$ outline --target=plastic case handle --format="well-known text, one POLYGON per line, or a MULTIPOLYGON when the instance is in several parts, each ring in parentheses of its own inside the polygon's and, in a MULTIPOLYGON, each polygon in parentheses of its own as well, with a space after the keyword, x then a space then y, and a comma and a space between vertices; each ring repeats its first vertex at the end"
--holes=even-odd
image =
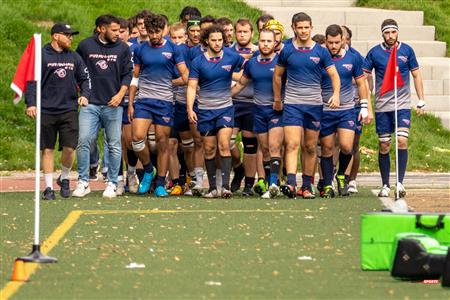
POLYGON ((445 224, 443 222, 445 215, 439 215, 437 219, 437 221, 435 225, 427 225, 422 223, 421 220, 422 215, 421 214, 417 214, 416 217, 416 228, 422 228, 426 229, 435 230, 443 229, 445 224))

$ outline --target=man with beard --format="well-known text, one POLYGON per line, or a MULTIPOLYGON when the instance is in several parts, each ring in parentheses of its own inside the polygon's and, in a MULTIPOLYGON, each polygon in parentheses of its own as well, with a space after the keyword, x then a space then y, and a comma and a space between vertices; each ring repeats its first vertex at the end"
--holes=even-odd
POLYGON ((258 142, 262 150, 263 155, 264 165, 269 165, 269 190, 262 195, 262 198, 273 198, 277 196, 279 192, 278 181, 278 175, 280 170, 281 160, 281 147, 283 140, 282 115, 281 108, 278 103, 274 103, 273 99, 272 81, 274 69, 277 63, 278 55, 274 52, 275 46, 275 35, 273 31, 266 29, 262 29, 259 38, 259 48, 260 54, 250 59, 245 65, 243 75, 238 82, 232 89, 232 96, 244 89, 244 87, 251 82, 253 82, 254 92, 254 101, 255 105, 253 111, 254 122, 253 131, 257 134, 258 142))
POLYGON ((359 57, 344 49, 343 35, 341 26, 334 24, 327 27, 325 34, 326 40, 326 46, 331 55, 340 78, 340 105, 336 108, 330 108, 328 101, 332 97, 333 91, 330 78, 325 70, 322 70, 322 87, 323 110, 320 133, 321 157, 320 161, 324 187, 323 198, 330 198, 334 197, 334 191, 332 186, 333 174, 333 154, 335 146, 336 134, 339 134, 339 145, 340 149, 339 158, 339 166, 336 177, 339 196, 349 196, 347 183, 345 180, 345 172, 352 157, 353 140, 355 135, 354 100, 354 93, 352 83, 353 79, 356 83, 361 104, 364 107, 358 117, 365 124, 368 120, 368 93, 365 77, 361 67, 361 62, 359 57))
POLYGON ((258 18, 256 22, 258 33, 260 33, 264 27, 267 22, 271 20, 274 20, 274 17, 272 15, 268 14, 264 14, 259 17, 258 18))
POLYGON ((269 20, 266 24, 265 22, 264 28, 267 29, 274 31, 275 35, 275 51, 278 55, 280 53, 284 46, 283 42, 282 41, 284 34, 284 27, 282 23, 276 20, 269 20))
POLYGON ((112 198, 117 196, 116 192, 121 156, 121 134, 123 107, 120 105, 128 89, 132 76, 133 66, 129 47, 119 39, 120 21, 117 17, 110 15, 101 15, 96 21, 99 32, 81 42, 76 50, 83 59, 91 76, 92 88, 89 106, 81 107, 79 118, 80 127, 79 132, 79 139, 77 149, 77 158, 79 178, 77 186, 72 195, 76 197, 83 197, 90 193, 89 180, 89 150, 92 139, 96 137, 101 125, 103 124, 109 153, 109 161, 107 177, 107 185, 102 197, 112 198))
POLYGON ((226 17, 222 17, 218 19, 217 20, 217 24, 219 24, 222 28, 225 34, 224 48, 225 47, 230 47, 233 45, 234 37, 234 29, 232 21, 228 18, 226 17))
POLYGON ((287 184, 281 187, 281 192, 293 199, 296 195, 296 180, 298 153, 303 138, 305 151, 301 154, 304 158, 304 171, 302 175, 303 182, 301 187, 303 198, 314 198, 311 187, 314 172, 316 157, 316 148, 318 140, 323 106, 321 92, 322 68, 326 70, 331 79, 333 92, 329 101, 331 109, 339 107, 340 80, 338 74, 328 51, 324 48, 312 41, 311 36, 312 24, 311 19, 306 13, 296 13, 292 19, 292 28, 296 35, 294 42, 285 46, 280 54, 273 78, 274 100, 278 106, 284 105, 283 117, 284 135, 289 138, 285 138, 285 162, 287 174, 287 184), (282 76, 287 72, 286 96, 283 104, 281 96, 282 76))
POLYGON ((156 187, 154 192, 156 197, 164 197, 169 196, 164 186, 169 160, 168 141, 173 120, 173 106, 172 79, 176 77, 174 71, 176 67, 181 77, 180 84, 184 84, 187 80, 188 73, 183 56, 177 46, 163 37, 166 21, 162 16, 155 14, 145 17, 145 25, 150 41, 146 42, 134 51, 134 59, 135 65, 129 98, 128 115, 132 123, 133 139, 132 146, 144 168, 144 175, 139 186, 138 193, 143 194, 149 191, 155 174, 155 170, 149 157, 150 153, 146 142, 147 134, 152 123, 155 125, 156 144, 158 153, 156 187), (137 87, 139 85, 139 95, 135 102, 137 87))
MULTIPOLYGON (((231 192, 237 191, 240 187, 242 179, 245 177, 243 196, 254 196, 252 189, 254 184, 256 172, 256 157, 258 146, 257 140, 253 131, 253 84, 249 82, 246 87, 233 97, 233 102, 235 113, 234 119, 235 125, 231 139, 231 147, 233 157, 236 163, 234 167, 234 177, 231 184, 231 192), (235 143, 237 134, 242 131, 242 140, 244 148, 244 153, 243 162, 241 163, 239 147, 235 143)), ((258 47, 252 43, 253 31, 253 27, 251 23, 248 19, 240 19, 235 23, 236 43, 229 47, 231 51, 240 55, 248 61, 258 49, 258 47)), ((264 175, 258 182, 257 191, 261 196, 266 190, 266 185, 264 181, 264 175)), ((235 70, 239 72, 242 70, 235 70)))
POLYGON ((241 68, 244 62, 244 58, 228 51, 223 50, 225 34, 220 26, 214 25, 204 31, 202 35, 202 41, 207 47, 207 51, 191 61, 187 94, 187 111, 190 122, 198 123, 198 130, 202 134, 205 153, 205 162, 209 184, 209 190, 205 197, 210 198, 215 198, 219 196, 216 183, 216 171, 215 158, 217 150, 219 150, 222 180, 221 194, 224 199, 232 196, 229 185, 231 166, 230 140, 234 124, 234 111, 230 92, 233 73, 237 68, 241 68), (198 87, 200 87, 198 94, 198 115, 194 110, 194 103, 198 87))
POLYGON ((391 142, 391 136, 395 129, 395 104, 394 89, 381 94, 380 92, 390 55, 393 47, 397 47, 397 61, 399 74, 404 82, 403 86, 397 88, 398 149, 398 182, 395 184, 402 199, 406 194, 403 182, 406 170, 408 157, 408 140, 410 124, 410 117, 411 113, 410 106, 410 78, 409 73, 413 74, 414 84, 419 100, 417 104, 417 115, 423 114, 425 105, 422 77, 414 51, 409 45, 398 41, 399 28, 397 22, 392 19, 385 19, 381 25, 381 30, 384 42, 374 47, 368 52, 363 65, 363 70, 369 74, 375 69, 376 82, 375 103, 375 113, 376 129, 379 139, 379 164, 382 181, 382 187, 378 195, 380 197, 388 197, 390 192, 389 176, 390 172, 390 157, 389 153, 391 142))
MULTIPOLYGON (((42 66, 41 135, 42 165, 46 187, 43 193, 43 200, 55 200, 55 194, 53 187, 54 155, 54 148, 59 135, 59 150, 62 150, 61 159, 62 170, 57 182, 61 188, 60 193, 63 198, 70 197, 69 173, 72 166, 74 153, 78 140, 78 105, 87 106, 90 95, 90 85, 89 74, 83 61, 77 53, 70 50, 73 35, 79 34, 67 24, 57 23, 51 28, 51 42, 42 48, 42 66), (80 98, 77 91, 78 85, 80 89, 80 98)), ((27 108, 26 113, 33 120, 36 116, 36 81, 28 83, 25 95, 27 108)))
MULTIPOLYGON (((188 57, 191 62, 198 56, 206 52, 207 51, 207 47, 201 43, 194 45, 190 48, 189 52, 188 57)), ((216 21, 212 16, 208 15, 202 18, 201 18, 199 23, 200 29, 200 36, 201 38, 203 32, 208 28, 214 24, 216 23, 216 21)), ((190 42, 193 43, 194 39, 190 42)))
POLYGON ((139 34, 136 38, 131 38, 130 37, 129 42, 140 45, 142 42, 150 40, 149 39, 148 34, 145 27, 144 20, 146 17, 152 14, 150 11, 146 10, 142 10, 142 11, 138 13, 135 17, 136 22, 136 26, 138 30, 139 34))

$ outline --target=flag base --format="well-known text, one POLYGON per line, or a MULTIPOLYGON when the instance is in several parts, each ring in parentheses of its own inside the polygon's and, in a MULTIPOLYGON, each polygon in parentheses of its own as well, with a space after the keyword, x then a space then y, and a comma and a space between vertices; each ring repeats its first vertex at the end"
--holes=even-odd
POLYGON ((32 250, 32 251, 28 256, 20 257, 19 259, 25 262, 40 263, 55 263, 57 262, 57 258, 48 256, 40 252, 40 245, 33 245, 32 250))

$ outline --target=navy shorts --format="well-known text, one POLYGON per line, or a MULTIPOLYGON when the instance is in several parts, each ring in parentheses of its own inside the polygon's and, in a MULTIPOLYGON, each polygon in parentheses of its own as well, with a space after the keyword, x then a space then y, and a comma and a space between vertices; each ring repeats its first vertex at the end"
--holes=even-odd
MULTIPOLYGON (((378 135, 385 134, 390 134, 395 132, 395 115, 393 110, 388 112, 376 112, 375 115, 376 127, 376 131, 378 135)), ((398 124, 398 128, 410 128, 411 110, 409 109, 402 109, 397 111, 398 124)))
POLYGON ((189 131, 190 130, 189 121, 186 108, 187 108, 186 104, 184 103, 179 102, 175 102, 174 109, 174 129, 179 132, 189 131))
POLYGON ((141 99, 134 103, 134 113, 133 118, 150 119, 155 124, 167 126, 173 126, 173 103, 168 101, 159 100, 153 99, 141 99))
POLYGON ((212 133, 216 133, 219 129, 224 128, 234 128, 234 107, 230 106, 225 108, 212 110, 207 110, 199 109, 197 116, 198 116, 198 124, 197 128, 201 135, 205 136, 212 133))
POLYGON ((323 111, 322 116, 320 133, 320 137, 325 137, 329 135, 337 132, 338 128, 348 129, 355 131, 356 123, 354 117, 354 108, 351 109, 344 110, 340 110, 328 111, 330 110, 323 111))
POLYGON ((284 107, 282 122, 283 122, 283 126, 300 126, 312 130, 319 131, 321 127, 321 122, 323 107, 323 105, 292 104, 285 104, 284 107))
POLYGON ((129 121, 128 114, 128 106, 124 106, 123 108, 122 125, 128 125, 132 123, 129 121))
POLYGON ((252 132, 254 127, 254 118, 253 113, 255 105, 254 103, 245 102, 241 101, 233 101, 234 111, 234 127, 243 130, 252 132))
POLYGON ((273 110, 272 105, 255 105, 253 119, 254 117, 254 124, 253 131, 257 134, 263 133, 267 133, 270 129, 283 126, 282 123, 282 112, 273 110))
POLYGON ((363 124, 358 120, 359 114, 361 110, 361 106, 355 106, 354 112, 355 114, 355 125, 356 123, 355 129, 355 133, 356 135, 360 135, 362 134, 362 130, 363 124))

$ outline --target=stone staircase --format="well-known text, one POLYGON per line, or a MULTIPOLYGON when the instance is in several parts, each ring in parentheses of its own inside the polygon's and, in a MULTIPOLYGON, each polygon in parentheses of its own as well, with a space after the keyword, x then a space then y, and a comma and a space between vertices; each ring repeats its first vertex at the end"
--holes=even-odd
MULTIPOLYGON (((245 2, 273 15, 278 20, 285 25, 286 36, 294 36, 290 28, 292 15, 302 11, 311 16, 313 24, 313 34, 324 33, 327 26, 331 24, 347 25, 353 31, 352 45, 364 55, 368 50, 382 41, 380 26, 384 19, 393 18, 398 22, 400 28, 399 39, 412 46, 418 58, 424 82, 425 98, 427 102, 427 110, 440 118, 446 128, 450 129, 450 58, 446 57, 446 42, 435 41, 435 27, 423 25, 424 16, 422 11, 401 11, 354 7, 356 0, 338 0, 332 1, 316 0, 247 0, 245 2)), ((417 102, 416 92, 412 83, 413 105, 417 102)))

